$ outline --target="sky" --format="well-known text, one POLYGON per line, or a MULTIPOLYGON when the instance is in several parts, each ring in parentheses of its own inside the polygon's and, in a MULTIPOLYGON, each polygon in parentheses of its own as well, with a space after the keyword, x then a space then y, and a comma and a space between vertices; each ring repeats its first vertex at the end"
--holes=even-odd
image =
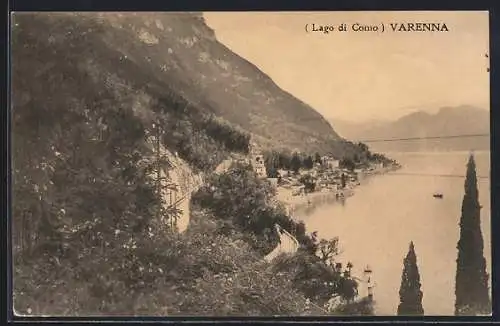
POLYGON ((251 62, 272 78, 277 85, 313 107, 325 117, 359 122, 374 119, 394 120, 415 110, 437 111, 441 106, 473 105, 489 110, 489 59, 485 56, 489 48, 489 27, 488 12, 472 12, 204 12, 207 24, 214 29, 217 39, 233 51, 251 62), (331 32, 327 34, 304 31, 307 23, 310 31, 313 22, 316 26, 346 24, 350 28, 355 23, 366 25, 384 23, 385 32, 331 32), (449 32, 390 32, 389 23, 408 23, 413 22, 433 22, 446 24, 449 32))

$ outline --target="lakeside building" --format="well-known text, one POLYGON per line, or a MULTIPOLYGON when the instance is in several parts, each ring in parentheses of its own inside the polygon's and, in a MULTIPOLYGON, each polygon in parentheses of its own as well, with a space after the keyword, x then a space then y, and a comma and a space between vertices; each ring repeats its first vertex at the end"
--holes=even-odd
POLYGON ((323 156, 321 159, 321 160, 323 167, 324 167, 332 169, 338 169, 340 165, 340 161, 331 156, 323 156))
POLYGON ((254 154, 252 157, 252 165, 255 171, 260 178, 265 178, 267 177, 267 173, 264 161, 264 158, 262 154, 254 154))
POLYGON ((264 155, 262 154, 260 149, 257 144, 252 142, 250 145, 250 163, 259 178, 267 178, 267 171, 265 166, 264 155))

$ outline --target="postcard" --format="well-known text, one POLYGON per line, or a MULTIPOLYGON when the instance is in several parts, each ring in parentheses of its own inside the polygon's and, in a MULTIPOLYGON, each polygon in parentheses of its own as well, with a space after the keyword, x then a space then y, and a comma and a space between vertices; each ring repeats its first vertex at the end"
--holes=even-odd
POLYGON ((466 316, 491 314, 490 141, 489 20, 488 11, 369 11, 323 12, 18 12, 11 15, 12 246, 13 308, 17 316, 236 316, 243 317, 300 316, 466 316))

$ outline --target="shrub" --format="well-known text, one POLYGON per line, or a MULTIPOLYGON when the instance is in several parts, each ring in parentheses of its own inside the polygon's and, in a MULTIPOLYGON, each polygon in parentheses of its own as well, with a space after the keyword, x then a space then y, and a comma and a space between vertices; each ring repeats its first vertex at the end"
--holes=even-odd
POLYGON ((300 252, 292 257, 284 256, 280 256, 275 260, 274 267, 276 272, 288 271, 295 287, 308 298, 317 304, 323 306, 334 296, 339 295, 346 300, 352 300, 357 294, 357 282, 352 279, 346 274, 327 265, 316 256, 306 252, 300 252))
POLYGON ((374 306, 375 302, 367 298, 364 298, 359 301, 346 304, 340 306, 335 309, 330 313, 333 315, 338 315, 359 316, 371 316, 375 315, 374 310, 374 306))
POLYGON ((250 135, 242 130, 211 114, 202 113, 199 107, 178 96, 172 95, 160 98, 154 106, 153 104, 153 109, 158 115, 158 121, 162 127, 163 133, 162 139, 165 145, 169 148, 178 151, 180 157, 184 159, 196 168, 202 171, 208 172, 214 168, 231 152, 248 153, 250 144, 250 135))
POLYGON ((273 250, 278 242, 278 237, 274 230, 274 225, 277 223, 286 230, 294 235, 302 245, 309 247, 313 246, 312 242, 305 233, 305 225, 293 221, 285 212, 284 207, 275 204, 273 200, 276 191, 265 181, 259 179, 249 165, 236 164, 225 173, 209 177, 205 186, 200 189, 192 198, 194 203, 207 210, 218 219, 229 221, 240 231, 248 235, 248 239, 255 250, 264 255, 273 250))
POLYGON ((303 175, 299 180, 304 186, 305 191, 311 193, 309 192, 314 192, 316 188, 316 182, 314 178, 310 175, 303 175))

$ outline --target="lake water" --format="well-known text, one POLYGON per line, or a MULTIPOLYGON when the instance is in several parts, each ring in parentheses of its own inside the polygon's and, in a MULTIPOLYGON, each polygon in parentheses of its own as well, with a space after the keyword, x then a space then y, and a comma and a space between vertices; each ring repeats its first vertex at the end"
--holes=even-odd
MULTIPOLYGON (((370 177, 355 190, 355 195, 347 199, 344 205, 336 204, 327 204, 315 208, 299 217, 305 221, 309 231, 317 231, 321 238, 339 237, 343 253, 338 259, 343 262, 351 261, 355 266, 353 270, 360 276, 367 263, 372 269, 375 283, 374 294, 377 315, 396 315, 399 299, 399 290, 404 258, 408 251, 410 241, 414 242, 421 279, 423 295, 423 304, 426 315, 454 315, 454 294, 457 252, 456 246, 459 236, 459 226, 468 152, 457 152, 437 153, 387 153, 388 156, 397 160, 402 164, 403 168, 390 174, 370 177), (432 196, 436 192, 444 193, 443 199, 437 199, 432 196), (448 177, 443 175, 456 175, 459 177, 448 177)), ((488 273, 491 273, 490 200, 490 152, 475 152, 478 178, 478 183, 480 203, 483 207, 481 211, 482 229, 485 247, 484 253, 488 266, 488 273)))

